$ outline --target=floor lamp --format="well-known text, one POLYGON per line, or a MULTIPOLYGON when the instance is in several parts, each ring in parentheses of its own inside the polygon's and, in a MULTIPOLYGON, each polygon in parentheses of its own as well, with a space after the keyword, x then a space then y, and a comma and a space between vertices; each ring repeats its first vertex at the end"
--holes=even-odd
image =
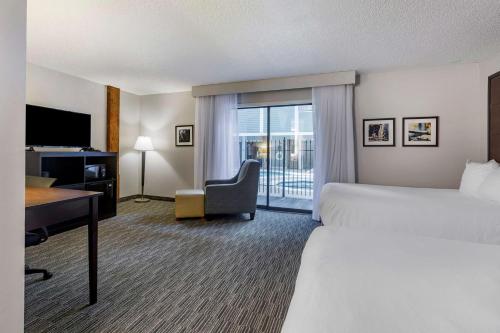
POLYGON ((141 151, 142 155, 142 167, 141 190, 141 197, 135 199, 135 202, 144 203, 144 202, 148 202, 151 201, 147 198, 144 198, 144 193, 145 173, 145 169, 146 151, 150 151, 154 150, 151 139, 149 137, 145 136, 139 136, 136 141, 134 148, 136 150, 141 151))

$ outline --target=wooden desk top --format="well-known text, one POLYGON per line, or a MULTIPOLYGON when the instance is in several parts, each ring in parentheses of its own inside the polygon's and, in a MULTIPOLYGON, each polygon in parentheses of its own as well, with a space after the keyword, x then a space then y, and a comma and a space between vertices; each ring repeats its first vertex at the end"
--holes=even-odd
POLYGON ((26 187, 25 196, 25 208, 29 208, 37 206, 41 206, 54 203, 74 200, 93 197, 102 195, 102 192, 97 192, 74 190, 65 189, 57 188, 46 188, 26 187))

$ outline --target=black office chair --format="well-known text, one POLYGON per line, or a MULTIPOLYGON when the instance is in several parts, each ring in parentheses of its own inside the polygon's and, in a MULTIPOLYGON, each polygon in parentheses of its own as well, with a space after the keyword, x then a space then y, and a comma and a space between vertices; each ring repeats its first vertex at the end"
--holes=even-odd
MULTIPOLYGON (((39 230, 41 231, 31 232, 25 232, 25 247, 35 246, 40 244, 44 242, 48 239, 48 231, 44 228, 39 230)), ((43 275, 43 280, 47 280, 52 277, 52 273, 45 269, 37 269, 31 268, 27 265, 25 265, 25 273, 26 275, 42 273, 43 275)))
MULTIPOLYGON (((48 239, 48 233, 47 228, 37 229, 37 230, 25 233, 25 247, 35 246, 40 244, 44 242, 48 239)), ((56 180, 55 178, 51 178, 30 176, 26 176, 25 180, 26 186, 37 187, 43 187, 47 188, 52 186, 52 185, 56 180)), ((25 265, 25 275, 36 274, 43 274, 43 280, 47 280, 52 277, 52 273, 45 269, 37 269, 31 268, 27 265, 25 265)))

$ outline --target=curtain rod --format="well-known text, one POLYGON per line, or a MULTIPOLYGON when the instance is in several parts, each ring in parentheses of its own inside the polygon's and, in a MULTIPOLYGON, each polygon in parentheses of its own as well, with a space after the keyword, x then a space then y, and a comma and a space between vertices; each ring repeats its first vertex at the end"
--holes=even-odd
POLYGON ((270 91, 309 88, 322 86, 356 84, 356 71, 345 71, 343 72, 338 72, 321 74, 298 76, 258 80, 244 81, 204 85, 192 86, 192 96, 195 97, 227 94, 244 93, 270 91))

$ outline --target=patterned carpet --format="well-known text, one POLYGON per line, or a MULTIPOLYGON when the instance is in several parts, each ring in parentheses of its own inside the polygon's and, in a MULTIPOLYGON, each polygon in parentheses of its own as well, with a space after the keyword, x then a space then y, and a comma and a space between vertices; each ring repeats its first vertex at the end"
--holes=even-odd
POLYGON ((54 236, 42 245, 26 249, 26 261, 30 266, 47 268, 55 274, 49 281, 41 281, 39 276, 26 277, 25 303, 25 332, 34 332, 280 332, 293 292, 302 250, 309 235, 318 224, 312 221, 309 215, 257 211, 255 221, 248 221, 247 216, 222 218, 206 222, 194 220, 176 222, 174 216, 174 203, 153 200, 147 204, 139 204, 130 201, 119 204, 119 216, 99 223, 99 300, 96 305, 88 306, 87 231, 85 227, 54 236))

